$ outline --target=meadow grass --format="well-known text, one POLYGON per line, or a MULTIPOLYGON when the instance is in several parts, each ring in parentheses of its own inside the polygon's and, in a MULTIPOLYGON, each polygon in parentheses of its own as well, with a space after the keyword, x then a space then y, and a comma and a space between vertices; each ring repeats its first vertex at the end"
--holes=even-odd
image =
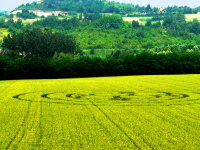
POLYGON ((63 79, 43 80, 22 80, 0 81, 0 150, 25 149, 27 150, 32 149, 92 149, 161 149, 181 149, 193 150, 199 149, 200 145, 200 75, 163 75, 159 76, 138 76, 116 77, 90 78, 63 79))
POLYGON ((34 22, 35 22, 42 19, 43 18, 37 18, 35 19, 28 19, 22 20, 24 25, 31 24, 34 22))

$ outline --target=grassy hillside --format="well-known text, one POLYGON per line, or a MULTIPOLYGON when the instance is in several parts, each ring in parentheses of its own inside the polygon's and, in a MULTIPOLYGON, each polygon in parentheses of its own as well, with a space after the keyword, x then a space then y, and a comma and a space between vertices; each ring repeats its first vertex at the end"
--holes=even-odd
POLYGON ((200 145, 200 114, 199 110, 200 102, 200 82, 199 84, 200 75, 173 75, 169 76, 140 76, 116 77, 75 79, 43 80, 34 80, 0 81, 0 122, 1 126, 0 135, 0 149, 24 149, 28 150, 33 149, 128 149, 186 149, 188 150, 199 149, 200 145))

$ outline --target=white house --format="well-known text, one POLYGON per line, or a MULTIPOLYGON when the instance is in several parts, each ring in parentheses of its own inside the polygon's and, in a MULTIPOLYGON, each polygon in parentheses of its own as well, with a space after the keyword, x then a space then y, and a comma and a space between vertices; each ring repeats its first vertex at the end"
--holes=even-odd
POLYGON ((60 14, 61 15, 68 16, 68 12, 57 11, 53 11, 55 12, 51 12, 56 16, 58 16, 60 14))
POLYGON ((51 16, 53 14, 50 12, 45 12, 41 10, 31 10, 33 11, 29 11, 35 13, 37 16, 42 17, 40 16, 48 17, 46 16, 51 16))
POLYGON ((40 17, 43 16, 45 17, 50 16, 54 14, 56 16, 58 16, 60 14, 66 16, 68 16, 68 12, 55 11, 53 12, 45 12, 41 10, 32 10, 30 11, 36 14, 36 15, 40 17))

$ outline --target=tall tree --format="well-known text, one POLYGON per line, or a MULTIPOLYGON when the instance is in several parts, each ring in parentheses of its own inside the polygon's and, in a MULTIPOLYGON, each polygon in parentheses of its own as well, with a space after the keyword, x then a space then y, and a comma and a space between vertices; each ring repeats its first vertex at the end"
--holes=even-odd
POLYGON ((6 37, 4 37, 2 45, 3 48, 7 48, 7 49, 16 51, 19 53, 27 55, 35 55, 47 58, 48 57, 52 57, 55 53, 56 52, 60 53, 61 52, 73 54, 76 54, 80 52, 78 45, 75 39, 71 36, 61 33, 55 33, 48 29, 31 29, 33 30, 28 30, 18 33, 13 33, 11 36, 10 34, 6 37))
POLYGON ((103 28, 107 29, 112 28, 117 28, 115 29, 122 27, 124 24, 122 17, 119 15, 113 14, 115 15, 103 16, 98 20, 97 21, 97 25, 103 28))

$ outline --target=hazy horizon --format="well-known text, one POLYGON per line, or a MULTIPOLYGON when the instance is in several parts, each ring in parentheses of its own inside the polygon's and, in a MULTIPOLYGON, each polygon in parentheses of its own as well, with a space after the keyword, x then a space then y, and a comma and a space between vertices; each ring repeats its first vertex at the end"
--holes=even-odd
POLYGON ((116 1, 121 2, 132 3, 134 5, 138 5, 136 4, 143 6, 147 6, 149 4, 153 7, 162 7, 175 6, 173 5, 180 6, 188 6, 193 8, 198 7, 200 6, 200 0, 113 0, 116 1))
MULTIPOLYGON (((200 5, 200 0, 169 0, 138 0, 111 0, 113 1, 124 2, 128 3, 132 3, 134 5, 147 6, 145 5, 149 4, 153 7, 160 7, 175 6, 173 5, 180 6, 184 6, 195 7, 199 7, 200 5)), ((27 3, 31 3, 35 1, 40 1, 38 0, 22 0, 18 1, 14 0, 4 0, 6 1, 2 1, 0 6, 0 10, 3 10, 10 11, 14 9, 23 4, 27 3)))

